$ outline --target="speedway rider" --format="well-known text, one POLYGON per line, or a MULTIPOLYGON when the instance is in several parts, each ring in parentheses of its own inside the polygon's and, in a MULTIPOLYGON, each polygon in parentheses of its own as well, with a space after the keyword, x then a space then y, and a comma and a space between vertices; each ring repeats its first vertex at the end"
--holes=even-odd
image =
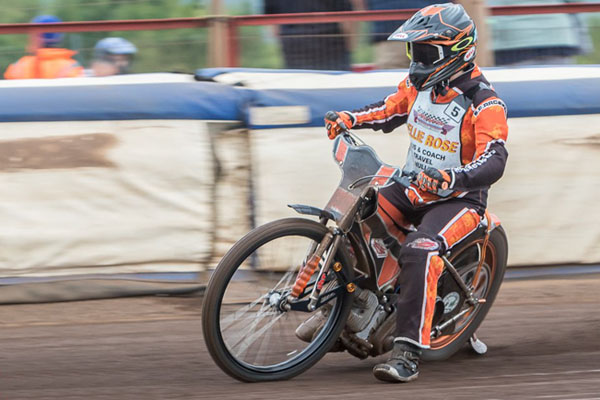
POLYGON ((443 269, 443 262, 439 255, 446 252, 476 228, 486 208, 488 188, 502 176, 508 155, 504 145, 507 135, 506 108, 474 62, 477 38, 476 26, 461 5, 449 3, 429 6, 420 10, 387 39, 406 42, 407 53, 411 61, 408 77, 398 85, 398 90, 381 101, 358 110, 337 112, 337 118, 325 119, 329 139, 334 139, 345 127, 358 129, 367 128, 389 132, 406 123, 411 140, 404 172, 413 171, 417 173, 414 183, 407 187, 395 183, 379 191, 379 210, 389 215, 406 234, 399 260, 400 265, 397 332, 392 353, 387 362, 376 365, 373 371, 376 378, 386 381, 405 382, 417 379, 420 350, 429 348, 432 319, 436 301, 437 281, 443 269), (408 229, 411 224, 416 227, 416 231, 408 229))

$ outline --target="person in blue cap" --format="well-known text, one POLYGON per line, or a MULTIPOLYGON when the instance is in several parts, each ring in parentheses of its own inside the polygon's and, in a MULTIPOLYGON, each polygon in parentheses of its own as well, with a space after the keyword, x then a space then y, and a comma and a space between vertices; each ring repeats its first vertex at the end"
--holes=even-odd
MULTIPOLYGON (((51 79, 56 78, 79 77, 83 76, 83 68, 73 57, 78 52, 60 47, 64 34, 57 32, 43 32, 45 33, 31 35, 29 49, 30 54, 23 57, 8 67, 4 75, 5 79, 51 79)), ((31 23, 54 23, 63 22, 58 17, 50 15, 42 15, 34 18, 31 23)))
POLYGON ((92 70, 91 75, 96 76, 107 76, 125 74, 130 72, 133 59, 137 51, 136 46, 127 40, 119 37, 109 37, 98 41, 94 48, 94 55, 91 68, 92 70))

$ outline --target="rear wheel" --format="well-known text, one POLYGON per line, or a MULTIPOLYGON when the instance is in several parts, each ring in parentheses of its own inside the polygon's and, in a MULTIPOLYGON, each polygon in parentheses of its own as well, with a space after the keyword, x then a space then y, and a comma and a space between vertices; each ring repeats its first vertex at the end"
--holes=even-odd
MULTIPOLYGON (((431 348, 423 351, 422 358, 426 360, 444 360, 456 353, 475 332, 487 314, 493 303, 501 285, 506 268, 508 246, 505 233, 501 226, 492 231, 486 246, 485 258, 476 283, 473 289, 475 297, 486 300, 485 303, 478 304, 473 308, 466 300, 464 295, 447 271, 440 278, 438 289, 438 296, 441 301, 437 320, 431 326, 440 326, 454 318, 455 320, 446 325, 439 336, 431 339, 431 348)), ((472 286, 477 272, 484 244, 484 238, 474 240, 463 247, 449 259, 468 286, 472 286)))
MULTIPOLYGON (((234 378, 244 381, 259 381, 288 379, 303 372, 322 358, 340 335, 351 307, 351 296, 337 279, 333 271, 329 272, 321 294, 336 293, 329 302, 324 325, 309 344, 301 340, 294 334, 297 327, 313 315, 320 313, 320 309, 310 312, 287 310, 283 303, 290 292, 309 249, 314 249, 314 243, 320 243, 328 231, 324 225, 305 219, 291 218, 271 222, 252 231, 235 244, 218 265, 210 280, 205 296, 202 319, 205 341, 210 354, 219 367, 234 378)), ((348 272, 352 266, 341 251, 334 256, 348 272)), ((306 290, 299 300, 307 299, 310 291, 306 290)), ((316 276, 312 277, 307 288, 314 284, 316 276)))

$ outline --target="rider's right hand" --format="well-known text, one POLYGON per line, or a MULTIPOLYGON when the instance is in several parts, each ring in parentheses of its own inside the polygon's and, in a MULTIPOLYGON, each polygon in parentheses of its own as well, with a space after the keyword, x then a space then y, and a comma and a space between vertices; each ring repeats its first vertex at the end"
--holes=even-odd
POLYGON ((327 132, 329 139, 333 140, 338 135, 344 130, 349 129, 353 127, 355 122, 355 117, 351 113, 347 111, 338 112, 330 111, 326 113, 324 120, 327 132))

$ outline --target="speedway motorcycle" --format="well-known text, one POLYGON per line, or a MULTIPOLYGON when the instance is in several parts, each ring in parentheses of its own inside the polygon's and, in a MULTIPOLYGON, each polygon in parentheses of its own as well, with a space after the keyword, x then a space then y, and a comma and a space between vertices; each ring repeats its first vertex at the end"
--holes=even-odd
MULTIPOLYGON (((390 235, 374 238, 379 188, 390 184, 411 185, 411 175, 381 161, 373 149, 348 130, 334 140, 333 155, 342 172, 342 180, 325 208, 302 205, 290 205, 296 212, 313 218, 288 218, 274 221, 254 229, 237 242, 222 259, 212 275, 205 293, 202 318, 204 338, 210 354, 220 368, 235 379, 248 382, 289 379, 307 370, 329 351, 345 351, 361 359, 386 353, 392 349, 397 315, 395 301, 402 288, 396 285, 399 272, 397 257, 402 243, 390 235)), ((438 281, 436 302, 431 331, 431 347, 422 354, 423 360, 441 360, 450 357, 467 343, 480 355, 487 351, 486 345, 474 335, 492 305, 504 277, 508 246, 505 233, 497 217, 486 211, 477 229, 442 256, 444 269, 438 281)))

